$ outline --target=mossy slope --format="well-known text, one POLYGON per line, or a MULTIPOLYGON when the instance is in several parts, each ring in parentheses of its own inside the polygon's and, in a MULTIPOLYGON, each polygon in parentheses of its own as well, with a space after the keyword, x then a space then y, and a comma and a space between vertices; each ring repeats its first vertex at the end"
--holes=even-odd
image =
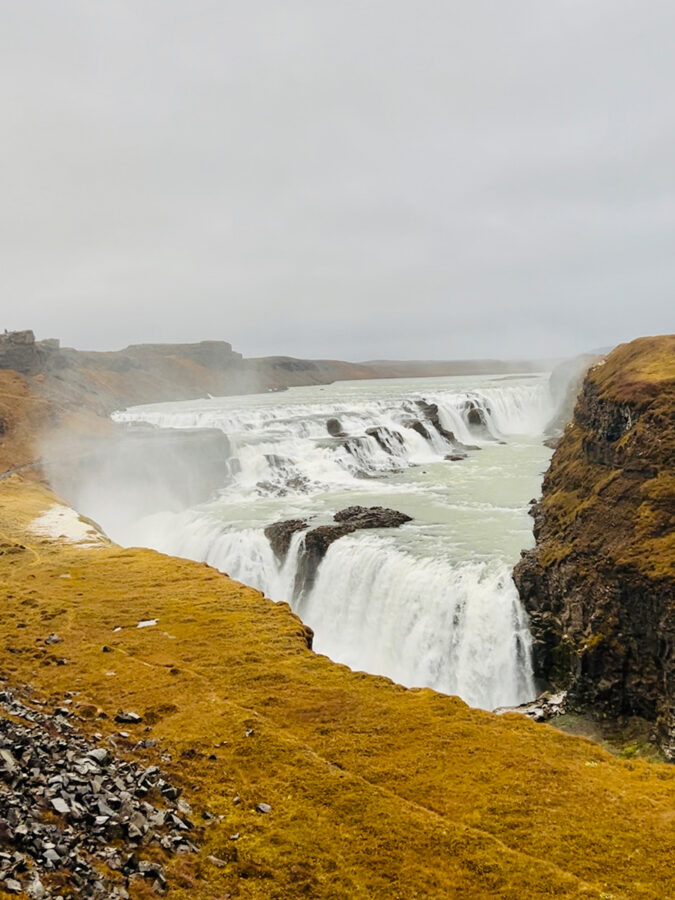
POLYGON ((544 481, 541 502, 534 508, 536 547, 525 554, 514 575, 530 617, 535 638, 535 662, 539 676, 569 690, 572 700, 580 706, 593 706, 613 716, 638 715, 657 723, 663 747, 675 757, 675 723, 673 705, 675 689, 675 661, 672 655, 675 635, 675 336, 642 338, 619 347, 587 374, 574 414, 553 457, 544 481))

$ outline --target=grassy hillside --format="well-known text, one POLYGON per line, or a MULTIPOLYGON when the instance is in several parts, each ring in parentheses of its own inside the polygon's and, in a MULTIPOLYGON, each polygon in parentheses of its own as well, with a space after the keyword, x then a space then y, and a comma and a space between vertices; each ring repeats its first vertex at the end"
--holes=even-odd
MULTIPOLYGON (((144 717, 129 740, 117 739, 121 751, 130 753, 137 738, 156 738, 158 747, 132 752, 160 765, 183 787, 199 827, 200 854, 174 858, 167 869, 172 898, 241 898, 491 898, 588 897, 621 900, 674 896, 675 770, 667 766, 615 759, 587 740, 567 736, 513 714, 501 717, 469 709, 462 701, 426 690, 406 690, 384 679, 353 672, 309 651, 306 630, 289 609, 203 565, 103 543, 89 548, 39 537, 30 531, 32 519, 56 502, 46 489, 14 477, 0 483, 0 597, 4 613, 0 621, 0 672, 9 685, 29 684, 33 695, 59 705, 71 690, 76 723, 88 733, 114 734, 121 728, 111 719, 119 709, 136 711, 144 717), (138 621, 157 617, 157 626, 138 630, 138 621), (45 646, 44 638, 55 631, 63 641, 45 646), (261 801, 272 807, 265 815, 254 809, 261 801)), ((143 884, 132 887, 132 897, 154 896, 143 884)))

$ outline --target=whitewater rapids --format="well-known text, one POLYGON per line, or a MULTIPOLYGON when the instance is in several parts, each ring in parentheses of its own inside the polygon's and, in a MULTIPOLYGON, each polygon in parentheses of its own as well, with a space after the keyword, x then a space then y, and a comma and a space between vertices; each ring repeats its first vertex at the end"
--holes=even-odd
MULTIPOLYGON (((185 510, 163 510, 132 519, 101 516, 113 539, 207 562, 278 601, 287 601, 315 633, 314 649, 354 668, 385 675, 407 686, 428 686, 487 709, 524 702, 535 697, 528 624, 510 575, 521 550, 533 544, 527 502, 537 495, 550 452, 542 445, 542 433, 553 412, 547 377, 472 377, 341 383, 271 394, 139 407, 114 414, 118 422, 145 422, 161 428, 220 428, 230 442, 230 474, 218 497, 208 504, 185 510), (329 522, 333 512, 352 504, 389 506, 413 516, 413 521, 393 531, 360 531, 334 542, 319 566, 311 591, 298 594, 295 580, 302 561, 303 533, 295 534, 285 561, 278 561, 263 531, 267 524, 294 517, 310 520, 309 527, 329 522), (337 421, 331 436, 326 425, 331 418, 337 421)), ((94 518, 110 508, 110 496, 98 507, 81 510, 94 518)))

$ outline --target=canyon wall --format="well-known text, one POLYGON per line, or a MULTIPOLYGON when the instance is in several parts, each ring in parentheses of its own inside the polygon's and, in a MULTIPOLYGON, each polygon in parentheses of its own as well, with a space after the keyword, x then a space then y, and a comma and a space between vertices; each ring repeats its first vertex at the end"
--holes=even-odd
POLYGON ((572 706, 610 716, 637 715, 654 722, 662 748, 669 758, 675 758, 675 656, 675 469, 675 336, 645 337, 619 347, 587 373, 570 425, 566 428, 544 480, 541 501, 533 506, 536 547, 524 554, 513 575, 531 620, 534 643, 535 674, 543 685, 567 689, 572 706))

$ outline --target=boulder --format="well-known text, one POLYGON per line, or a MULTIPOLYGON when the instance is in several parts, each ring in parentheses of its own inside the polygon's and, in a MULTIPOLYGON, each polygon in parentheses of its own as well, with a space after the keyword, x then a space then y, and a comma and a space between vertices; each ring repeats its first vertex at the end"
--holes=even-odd
POLYGON ((334 437, 346 437, 347 433, 343 429, 339 419, 332 417, 327 420, 326 427, 329 434, 334 437))

